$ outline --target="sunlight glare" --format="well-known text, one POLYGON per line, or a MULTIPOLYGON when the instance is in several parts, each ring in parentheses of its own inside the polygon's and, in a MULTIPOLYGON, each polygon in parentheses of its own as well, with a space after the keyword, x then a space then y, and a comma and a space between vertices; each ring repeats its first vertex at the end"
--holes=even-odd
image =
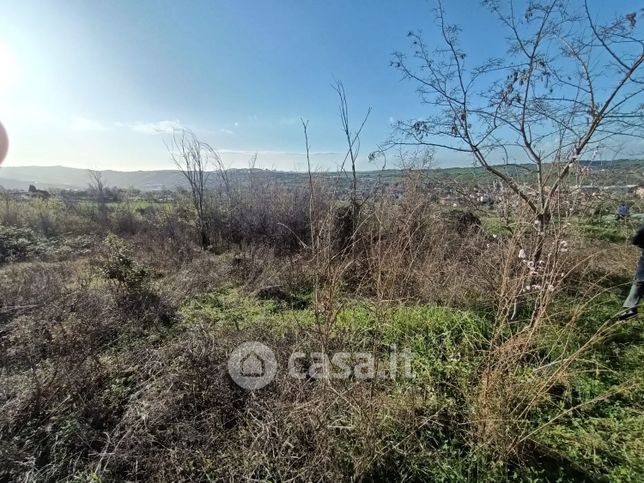
POLYGON ((9 46, 4 43, 0 42, 0 95, 5 94, 17 84, 19 79, 19 66, 16 58, 13 54, 9 46))

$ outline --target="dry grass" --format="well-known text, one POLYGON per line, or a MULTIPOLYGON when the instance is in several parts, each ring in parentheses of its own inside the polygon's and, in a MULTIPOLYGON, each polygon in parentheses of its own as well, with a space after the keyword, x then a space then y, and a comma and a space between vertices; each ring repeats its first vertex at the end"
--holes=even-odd
MULTIPOLYGON (((531 454, 548 455, 556 445, 547 439, 551 428, 573 428, 588 416, 608 418, 607 412, 588 413, 618 397, 633 412, 640 408, 641 370, 614 369, 615 336, 628 333, 628 325, 607 323, 617 305, 600 301, 624 294, 614 282, 628 280, 635 253, 613 243, 590 240, 575 230, 575 220, 559 220, 545 238, 539 260, 533 258, 540 239, 529 219, 516 209, 505 232, 492 236, 472 216, 452 213, 433 202, 422 181, 409 177, 404 197, 373 196, 362 203, 356 229, 347 231, 346 206, 319 186, 307 204, 306 190, 293 195, 255 183, 253 193, 243 193, 237 211, 216 214, 222 223, 249 215, 232 238, 213 236, 231 249, 219 254, 201 250, 185 203, 157 209, 131 231, 129 214, 107 215, 129 235, 110 249, 97 245, 83 255, 53 262, 33 260, 0 266, 0 406, 0 480, 53 481, 78 479, 175 481, 252 480, 293 481, 360 480, 497 481, 517 472, 520 478, 552 477, 570 466, 590 479, 609 473, 611 466, 578 462, 558 449, 557 471, 530 463, 531 454), (263 391, 248 392, 235 385, 226 372, 227 357, 238 343, 250 340, 262 341, 274 349, 281 364, 295 351, 366 350, 382 359, 393 344, 409 344, 417 354, 417 380, 294 380, 283 373, 263 391), (584 384, 602 386, 582 398, 584 384), (276 206, 266 207, 268 193, 279 197, 276 206)), ((632 478, 638 468, 621 462, 615 465, 632 478)), ((636 352, 628 354, 634 368, 639 357, 636 352)))

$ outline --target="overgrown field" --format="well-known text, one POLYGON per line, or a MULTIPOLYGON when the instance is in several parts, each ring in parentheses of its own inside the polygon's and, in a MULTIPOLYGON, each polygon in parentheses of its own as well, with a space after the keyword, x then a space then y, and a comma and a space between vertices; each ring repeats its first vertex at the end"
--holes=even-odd
POLYGON ((627 239, 635 226, 579 215, 557 221, 537 263, 522 255, 534 244, 533 226, 517 208, 509 219, 492 211, 472 214, 439 206, 412 184, 401 199, 374 199, 362 206, 360 227, 347 229, 347 206, 329 196, 310 197, 305 190, 263 187, 241 193, 234 204, 215 203, 211 221, 213 247, 202 251, 190 203, 179 195, 174 202, 141 207, 135 203, 68 206, 57 198, 35 201, 6 200, 0 208, 0 481, 348 481, 642 481, 644 477, 644 349, 641 318, 620 322, 615 318, 627 293, 638 255, 627 239), (273 382, 255 392, 237 386, 228 373, 228 358, 239 343, 261 341, 275 352, 279 369, 273 382), (308 378, 314 353, 369 352, 377 362, 376 377, 308 378), (377 377, 393 351, 410 350, 413 377, 377 377), (298 360, 304 378, 291 377, 286 369, 294 351, 307 355, 298 360))

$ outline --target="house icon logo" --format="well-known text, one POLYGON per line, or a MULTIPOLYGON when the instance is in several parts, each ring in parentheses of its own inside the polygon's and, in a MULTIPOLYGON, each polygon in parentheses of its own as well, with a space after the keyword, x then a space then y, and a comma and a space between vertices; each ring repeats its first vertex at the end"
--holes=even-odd
POLYGON ((264 375, 265 371, 265 363, 255 352, 251 352, 244 357, 241 361, 240 366, 240 370, 241 374, 245 377, 260 377, 264 375))
POLYGON ((258 342, 246 342, 237 346, 228 359, 228 371, 232 379, 241 387, 251 390, 259 389, 270 383, 274 378, 277 371, 277 362, 274 353, 270 348, 263 344, 258 342))

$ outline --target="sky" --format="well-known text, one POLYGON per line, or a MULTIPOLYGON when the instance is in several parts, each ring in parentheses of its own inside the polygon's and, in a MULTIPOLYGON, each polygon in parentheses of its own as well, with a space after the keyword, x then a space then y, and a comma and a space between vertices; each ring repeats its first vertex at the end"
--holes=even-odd
MULTIPOLYGON (((391 135, 393 121, 423 116, 423 109, 412 85, 390 66, 393 51, 409 51, 408 31, 433 32, 433 3, 423 0, 188 0, 0 0, 0 120, 8 131, 11 145, 5 166, 56 165, 95 169, 136 170, 173 169, 165 142, 174 128, 189 128, 219 151, 228 167, 246 167, 257 152, 257 167, 282 170, 306 169, 301 117, 309 121, 309 135, 314 168, 333 169, 342 161, 346 149, 338 115, 337 96, 331 85, 340 79, 346 88, 352 121, 357 124, 370 106, 372 111, 363 131, 359 169, 378 169, 366 157, 391 135)), ((502 47, 489 30, 491 16, 474 0, 446 1, 447 16, 463 28, 463 41, 471 56, 503 55, 502 47)), ((593 1, 589 2, 603 15, 636 7, 631 0, 593 1)), ((437 163, 444 166, 470 162, 462 158, 446 156, 437 163)))

